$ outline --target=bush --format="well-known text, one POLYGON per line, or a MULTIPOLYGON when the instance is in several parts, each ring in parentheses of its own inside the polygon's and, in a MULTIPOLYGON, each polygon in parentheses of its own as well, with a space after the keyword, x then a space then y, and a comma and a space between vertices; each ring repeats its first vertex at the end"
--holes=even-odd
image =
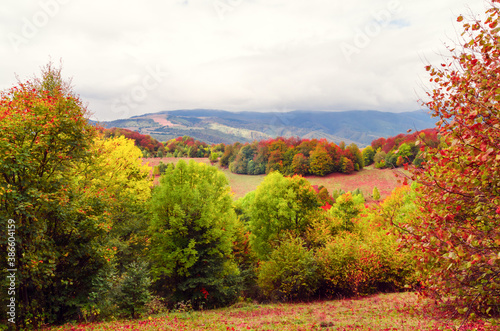
POLYGON ((126 271, 122 276, 119 281, 116 296, 116 302, 120 308, 128 315, 133 318, 137 317, 144 309, 146 305, 150 300, 151 295, 148 289, 151 284, 151 281, 149 277, 149 271, 145 262, 139 263, 134 262, 127 266, 126 271))
POLYGON ((338 295, 347 296, 367 294, 375 292, 375 281, 379 273, 379 260, 377 256, 369 246, 362 242, 357 234, 346 232, 329 241, 323 248, 319 249, 316 256, 320 267, 324 290, 327 295, 338 295))
POLYGON ((361 234, 357 233, 344 232, 333 238, 317 251, 316 256, 321 271, 322 289, 326 294, 332 296, 336 295, 347 296, 367 295, 380 291, 394 291, 401 290, 414 282, 413 276, 414 265, 411 255, 398 250, 397 236, 387 236, 385 232, 378 231, 369 225, 364 230, 360 229, 361 234))
POLYGON ((318 266, 314 258, 314 254, 305 247, 303 239, 297 238, 290 237, 273 251, 269 260, 261 263, 258 276, 258 283, 266 297, 273 300, 286 301, 297 299, 303 299, 309 297, 315 293, 319 283, 318 270, 318 266))

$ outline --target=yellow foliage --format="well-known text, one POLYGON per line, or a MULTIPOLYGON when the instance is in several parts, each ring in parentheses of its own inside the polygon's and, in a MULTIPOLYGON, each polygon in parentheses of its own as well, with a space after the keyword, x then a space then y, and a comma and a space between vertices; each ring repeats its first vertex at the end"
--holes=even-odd
POLYGON ((95 139, 91 150, 92 156, 92 160, 91 164, 86 164, 78 179, 85 182, 85 193, 97 196, 106 195, 114 201, 123 198, 131 198, 136 201, 147 201, 150 197, 153 178, 150 175, 151 166, 142 164, 142 153, 139 148, 135 146, 134 141, 121 136, 107 139, 99 137, 95 139))

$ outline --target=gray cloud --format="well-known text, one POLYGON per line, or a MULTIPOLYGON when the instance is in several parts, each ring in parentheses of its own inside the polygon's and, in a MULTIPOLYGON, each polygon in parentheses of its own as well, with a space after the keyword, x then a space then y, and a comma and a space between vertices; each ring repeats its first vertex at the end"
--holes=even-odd
POLYGON ((456 37, 456 16, 469 10, 482 15, 486 5, 483 0, 458 1, 454 0, 369 0, 345 1, 253 0, 125 1, 42 0, 30 3, 7 1, 0 6, 0 56, 0 88, 9 88, 15 81, 15 73, 24 79, 33 76, 51 57, 53 61, 63 60, 64 74, 72 77, 75 88, 98 120, 106 120, 169 109, 201 107, 243 111, 310 109, 330 110, 371 109, 394 111, 407 111, 419 108, 418 95, 425 72, 423 58, 435 63, 440 60, 438 53, 444 51, 443 42, 456 37))

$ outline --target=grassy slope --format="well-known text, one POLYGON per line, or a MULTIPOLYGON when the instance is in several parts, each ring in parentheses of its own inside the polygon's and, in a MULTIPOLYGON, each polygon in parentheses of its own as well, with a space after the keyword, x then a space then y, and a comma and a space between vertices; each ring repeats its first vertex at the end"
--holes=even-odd
MULTIPOLYGON (((399 186, 398 180, 402 179, 395 176, 401 170, 396 170, 386 169, 382 170, 376 169, 371 166, 365 168, 359 172, 348 175, 336 173, 325 176, 326 177, 310 176, 306 177, 309 182, 313 185, 322 185, 326 187, 330 193, 334 190, 342 189, 345 191, 351 191, 358 188, 362 191, 367 201, 370 202, 370 198, 374 186, 378 187, 382 200, 389 195, 395 187, 399 186)), ((244 196, 248 192, 255 190, 265 177, 265 175, 240 175, 232 173, 227 169, 220 169, 226 176, 234 193, 234 198, 237 199, 244 196)), ((151 166, 159 165, 160 160, 164 163, 175 163, 182 158, 151 158, 143 160, 151 166)), ((210 163, 207 158, 192 158, 197 162, 210 163)), ((183 158, 188 162, 191 158, 183 158)))
MULTIPOLYGON (((348 299, 332 301, 321 301, 309 303, 279 304, 268 304, 260 305, 248 303, 238 303, 229 308, 197 312, 171 312, 150 317, 139 320, 125 320, 112 322, 88 324, 77 324, 51 328, 50 331, 61 330, 190 330, 341 330, 456 330, 463 320, 450 320, 436 315, 435 310, 420 304, 415 293, 393 293, 391 294, 380 294, 360 299, 348 299)), ((500 320, 470 321, 464 330, 498 330, 500 320)))

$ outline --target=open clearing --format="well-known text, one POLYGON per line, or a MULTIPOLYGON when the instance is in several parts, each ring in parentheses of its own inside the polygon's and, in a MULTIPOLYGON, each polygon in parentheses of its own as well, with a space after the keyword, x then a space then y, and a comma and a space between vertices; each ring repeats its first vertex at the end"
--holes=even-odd
MULTIPOLYGON (((112 322, 69 324, 63 326, 50 328, 51 331, 60 330, 207 330, 308 330, 456 330, 464 320, 460 319, 451 320, 437 316, 434 309, 424 307, 419 301, 416 294, 408 292, 402 293, 380 294, 360 299, 349 299, 330 301, 320 301, 309 303, 273 304, 238 303, 228 308, 205 311, 192 311, 170 312, 137 320, 121 320, 112 322)), ((499 330, 498 320, 475 320, 466 322, 462 330, 499 330)))
MULTIPOLYGON (((333 173, 323 177, 315 176, 307 176, 306 179, 313 185, 322 185, 326 187, 330 193, 334 190, 352 191, 358 188, 363 192, 365 198, 369 203, 374 186, 378 188, 381 196, 381 200, 387 197, 395 187, 402 185, 397 181, 402 181, 403 169, 376 169, 372 166, 368 166, 358 172, 349 175, 337 173, 333 173)), ((235 199, 242 197, 247 193, 256 189, 259 184, 263 181, 266 175, 241 175, 232 173, 227 169, 219 168, 227 177, 235 199)), ((144 162, 148 162, 150 166, 157 166, 160 162, 176 164, 180 159, 187 161, 192 160, 210 165, 208 158, 151 158, 143 159, 144 162)))

